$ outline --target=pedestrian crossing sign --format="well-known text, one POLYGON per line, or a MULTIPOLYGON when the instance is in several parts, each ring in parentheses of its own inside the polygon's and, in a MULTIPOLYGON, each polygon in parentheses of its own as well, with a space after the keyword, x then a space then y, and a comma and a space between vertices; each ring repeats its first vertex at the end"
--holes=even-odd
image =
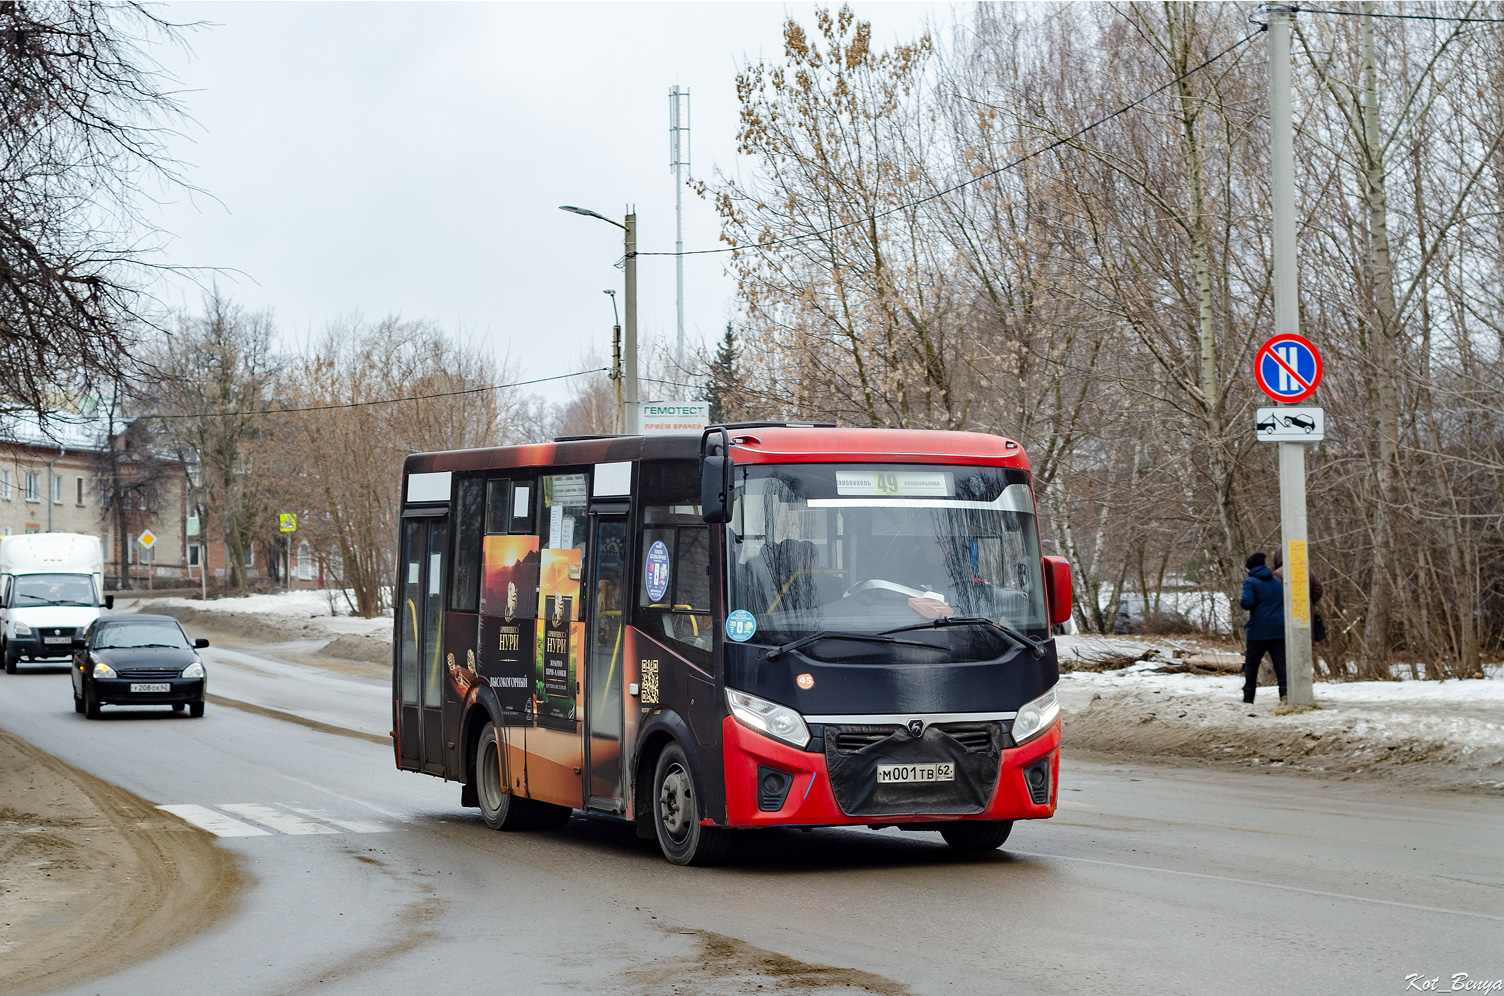
POLYGON ((297 528, 297 517, 295 513, 280 513, 280 531, 286 533, 296 532, 297 528))

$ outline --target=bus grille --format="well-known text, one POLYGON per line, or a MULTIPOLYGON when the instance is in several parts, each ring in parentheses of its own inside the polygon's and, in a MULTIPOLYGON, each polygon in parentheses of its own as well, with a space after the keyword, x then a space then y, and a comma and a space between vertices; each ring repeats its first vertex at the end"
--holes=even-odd
MULTIPOLYGON (((899 725, 833 728, 833 740, 835 748, 840 754, 852 754, 878 743, 903 730, 899 725)), ((935 727, 957 741, 967 750, 974 753, 986 753, 993 747, 993 728, 1000 724, 989 722, 971 723, 951 723, 939 724, 935 727)), ((1003 730, 1003 735, 998 738, 1002 746, 1012 746, 1003 730)))

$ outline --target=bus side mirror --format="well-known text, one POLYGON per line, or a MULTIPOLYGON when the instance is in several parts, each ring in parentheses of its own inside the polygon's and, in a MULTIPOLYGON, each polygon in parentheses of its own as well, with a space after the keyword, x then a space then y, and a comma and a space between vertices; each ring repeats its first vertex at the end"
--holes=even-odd
POLYGON ((1073 610, 1073 597, 1071 571, 1070 565, 1065 558, 1050 556, 1042 557, 1045 577, 1050 620, 1051 625, 1062 624, 1071 618, 1073 610))
POLYGON ((107 609, 112 609, 114 605, 115 597, 113 594, 108 594, 104 596, 104 607, 107 609))
POLYGON ((701 500, 703 520, 708 523, 725 523, 731 521, 726 482, 729 475, 729 459, 724 456, 707 455, 702 458, 702 475, 701 500))

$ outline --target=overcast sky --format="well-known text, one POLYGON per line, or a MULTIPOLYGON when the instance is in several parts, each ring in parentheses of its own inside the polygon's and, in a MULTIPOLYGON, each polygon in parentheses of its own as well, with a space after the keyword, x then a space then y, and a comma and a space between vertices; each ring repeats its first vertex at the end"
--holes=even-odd
MULTIPOLYGON (((682 2, 678 3, 304 3, 170 4, 168 17, 213 24, 191 34, 191 53, 159 53, 189 92, 183 98, 195 123, 176 150, 194 182, 218 199, 181 199, 163 210, 171 263, 242 270, 219 278, 221 287, 249 308, 272 308, 286 343, 295 345, 336 317, 358 310, 372 320, 390 313, 433 320, 513 360, 520 377, 544 377, 579 370, 586 349, 609 358, 611 303, 601 290, 622 286, 620 229, 557 210, 572 203, 618 219, 635 202, 642 251, 674 248, 674 189, 668 166, 668 90, 674 83, 691 89, 694 173, 735 172, 735 72, 748 60, 781 58, 781 24, 789 14, 813 29, 812 4, 682 2)), ((733 287, 715 256, 686 260, 686 339, 692 345, 718 336, 734 312, 733 287)), ((639 323, 644 340, 672 341, 675 325, 674 260, 658 257, 639 261, 639 323)), ((853 5, 881 41, 912 37, 929 19, 952 17, 949 6, 884 2, 853 5)), ((685 249, 717 246, 718 225, 710 205, 685 192, 685 249)), ((538 388, 551 401, 564 397, 562 386, 538 388)))

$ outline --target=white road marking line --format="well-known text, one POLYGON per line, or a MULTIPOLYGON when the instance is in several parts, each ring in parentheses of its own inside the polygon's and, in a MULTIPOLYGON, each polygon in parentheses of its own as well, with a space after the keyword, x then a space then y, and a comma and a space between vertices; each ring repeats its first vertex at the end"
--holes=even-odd
POLYGON ((265 835, 270 835, 269 831, 244 823, 202 806, 189 804, 160 805, 157 809, 168 812, 195 826, 221 837, 243 837, 265 835))
POLYGON ((353 833, 378 833, 387 832, 389 828, 380 824, 370 822, 338 819, 330 817, 320 810, 316 810, 283 804, 285 808, 323 822, 333 824, 353 833))
POLYGON ((242 804, 217 804, 217 808, 265 825, 286 834, 296 835, 339 834, 339 830, 264 805, 252 803, 242 804))

